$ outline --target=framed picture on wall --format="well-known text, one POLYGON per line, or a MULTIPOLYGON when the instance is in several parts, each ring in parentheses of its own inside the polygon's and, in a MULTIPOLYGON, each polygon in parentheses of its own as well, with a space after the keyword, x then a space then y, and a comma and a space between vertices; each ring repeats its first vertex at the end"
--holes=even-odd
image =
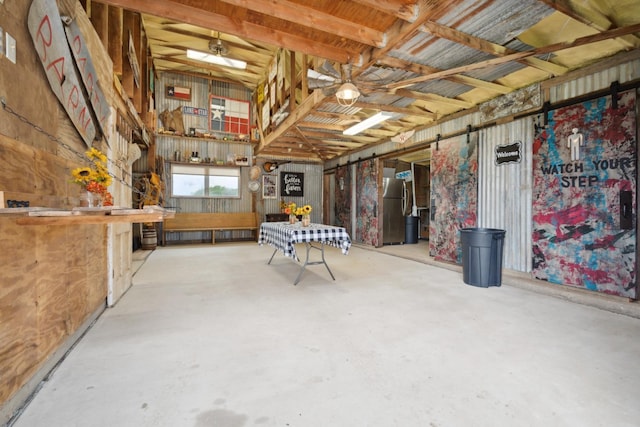
POLYGON ((277 179, 275 175, 262 175, 262 179, 263 199, 273 199, 277 198, 277 179))
POLYGON ((183 87, 171 85, 165 85, 165 96, 168 98, 175 99, 183 101, 191 101, 191 87, 183 87))

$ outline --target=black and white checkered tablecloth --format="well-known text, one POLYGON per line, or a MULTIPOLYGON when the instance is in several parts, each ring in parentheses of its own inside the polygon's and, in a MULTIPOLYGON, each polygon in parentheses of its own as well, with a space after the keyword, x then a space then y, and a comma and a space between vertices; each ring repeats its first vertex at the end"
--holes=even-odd
POLYGON ((303 227, 300 222, 293 224, 286 222, 266 222, 261 224, 260 233, 258 241, 259 245, 267 244, 282 251, 286 256, 298 259, 296 254, 295 243, 303 243, 320 242, 341 249, 343 254, 347 255, 351 244, 350 237, 345 228, 320 224, 311 224, 307 227, 303 227))

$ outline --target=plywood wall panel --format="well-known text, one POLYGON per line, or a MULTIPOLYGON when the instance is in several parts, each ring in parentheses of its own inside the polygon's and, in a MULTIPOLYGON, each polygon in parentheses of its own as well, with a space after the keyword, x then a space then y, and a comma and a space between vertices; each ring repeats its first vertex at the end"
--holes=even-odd
MULTIPOLYGON (((41 374, 43 369, 49 367, 55 352, 70 345, 70 337, 79 333, 87 320, 105 305, 107 272, 106 267, 106 225, 64 226, 20 226, 11 218, 0 215, 0 426, 7 420, 5 409, 30 390, 19 390, 41 374)), ((77 205, 79 187, 71 182, 70 171, 84 163, 87 147, 52 91, 25 24, 30 2, 3 2, 3 29, 15 36, 18 47, 18 64, 5 61, 0 69, 0 82, 7 109, 0 109, 0 187, 7 199, 28 200, 32 206, 67 208, 77 205)), ((109 59, 103 50, 92 49, 92 56, 106 95, 112 92, 112 72, 109 59)), ((89 27, 86 16, 77 12, 76 17, 83 28, 89 27)), ((79 9, 76 0, 64 0, 65 7, 79 9)), ((113 157, 121 159, 121 153, 115 152, 113 157)), ((87 43, 93 43, 92 37, 87 37, 87 43)), ((95 36, 95 45, 102 45, 95 36)))
POLYGON ((32 229, 24 228, 19 229, 12 226, 13 221, 7 218, 0 218, 0 248, 0 260, 2 284, 0 288, 0 402, 4 401, 16 387, 23 383, 32 373, 36 364, 37 327, 35 306, 36 296, 36 290, 33 286, 31 273, 35 266, 35 249, 33 243, 34 233, 32 229), (15 256, 18 252, 22 256, 15 256))
POLYGON ((100 233, 95 233, 95 227, 87 226, 92 236, 87 242, 88 257, 87 258, 87 277, 84 285, 87 290, 87 297, 85 313, 87 316, 91 313, 100 305, 104 305, 107 291, 106 276, 106 262, 107 258, 106 243, 106 227, 101 227, 100 233))
POLYGON ((9 190, 28 193, 33 193, 33 188, 34 177, 33 170, 33 163, 35 159, 35 154, 32 148, 7 138, 0 136, 0 164, 2 164, 3 172, 0 176, 0 190, 9 190))
POLYGON ((65 259, 66 227, 57 227, 37 226, 38 232, 34 241, 36 249, 36 268, 35 274, 37 295, 38 349, 40 357, 51 353, 60 345, 67 333, 66 321, 68 316, 66 289, 66 271, 65 263, 60 261, 65 259))

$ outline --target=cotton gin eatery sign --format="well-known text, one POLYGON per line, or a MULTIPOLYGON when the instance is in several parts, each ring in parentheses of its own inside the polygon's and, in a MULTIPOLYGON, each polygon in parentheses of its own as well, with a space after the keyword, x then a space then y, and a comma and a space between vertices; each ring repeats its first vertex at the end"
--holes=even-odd
POLYGON ((281 196, 296 196, 301 197, 303 196, 304 180, 304 173, 290 172, 282 172, 280 175, 280 180, 281 196))
POLYGON ((499 165, 511 163, 521 163, 521 144, 520 140, 508 145, 500 145, 496 147, 495 152, 496 155, 495 160, 496 165, 499 165))

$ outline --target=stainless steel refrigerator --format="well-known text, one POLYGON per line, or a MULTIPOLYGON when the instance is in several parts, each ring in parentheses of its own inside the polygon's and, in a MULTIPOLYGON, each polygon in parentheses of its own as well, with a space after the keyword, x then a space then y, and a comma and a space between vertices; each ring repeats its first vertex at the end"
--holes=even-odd
POLYGON ((405 180, 385 177, 383 180, 383 244, 404 243, 405 237, 405 215, 407 215, 408 201, 407 189, 405 180))

